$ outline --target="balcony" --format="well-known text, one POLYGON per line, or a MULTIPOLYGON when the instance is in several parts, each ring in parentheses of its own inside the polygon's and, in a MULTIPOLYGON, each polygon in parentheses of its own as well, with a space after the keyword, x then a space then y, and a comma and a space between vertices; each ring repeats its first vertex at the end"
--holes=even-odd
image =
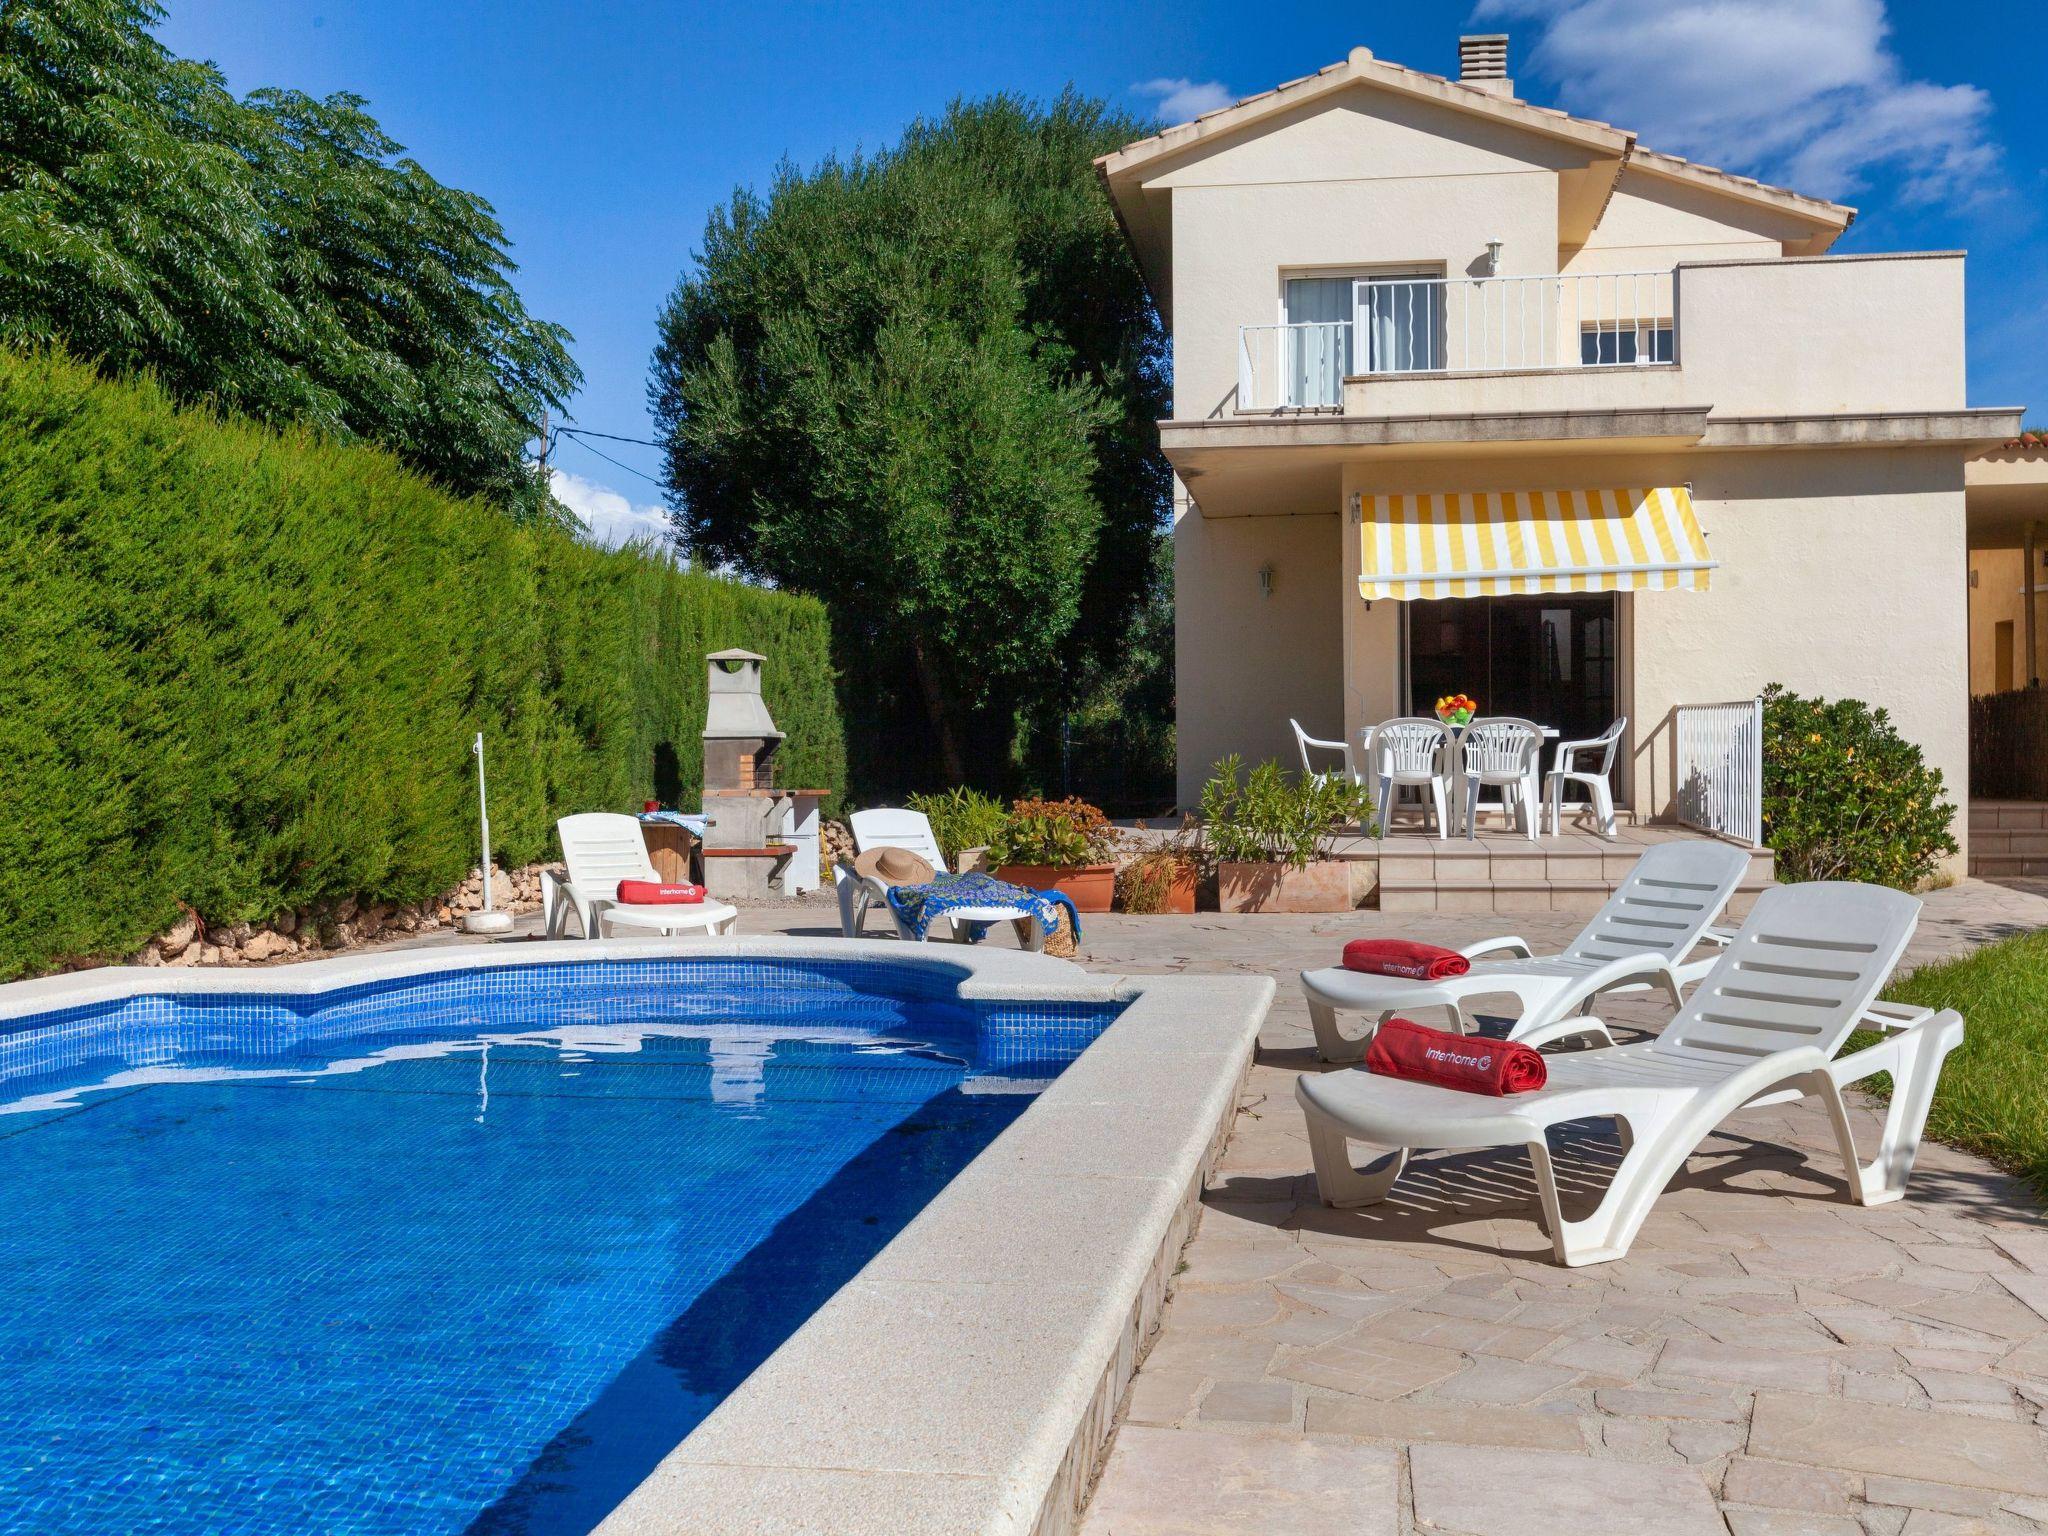
POLYGON ((1346 381, 1571 371, 1615 372, 1675 364, 1677 353, 1676 273, 1668 270, 1557 276, 1359 280, 1352 285, 1351 319, 1240 327, 1237 414, 1295 411, 1339 412, 1347 408, 1346 381))

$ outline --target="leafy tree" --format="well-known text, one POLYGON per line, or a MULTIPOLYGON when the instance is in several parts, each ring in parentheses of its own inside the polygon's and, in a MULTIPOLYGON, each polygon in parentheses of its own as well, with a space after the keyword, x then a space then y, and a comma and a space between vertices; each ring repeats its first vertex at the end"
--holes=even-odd
POLYGON ((483 496, 519 514, 564 516, 524 457, 542 410, 560 407, 579 379, 561 328, 529 318, 512 286, 505 237, 486 201, 435 181, 378 128, 359 97, 264 90, 237 101, 211 66, 173 57, 149 31, 163 13, 156 0, 10 0, 0 12, 0 343, 62 346, 121 371, 149 368, 175 392, 276 423, 303 422, 337 437, 375 440, 455 491, 483 496))
POLYGON ((1093 157, 1144 132, 1143 125, 1069 93, 1044 110, 1009 96, 951 107, 940 121, 916 123, 893 149, 801 170, 785 165, 765 198, 744 188, 710 218, 701 252, 664 309, 649 396, 667 442, 667 484, 679 534, 700 557, 823 598, 832 614, 842 679, 869 755, 857 771, 870 784, 932 778, 997 785, 1020 776, 1034 720, 1118 648, 1146 594, 1168 478, 1150 429, 1167 408, 1162 331, 1091 167, 1093 157))

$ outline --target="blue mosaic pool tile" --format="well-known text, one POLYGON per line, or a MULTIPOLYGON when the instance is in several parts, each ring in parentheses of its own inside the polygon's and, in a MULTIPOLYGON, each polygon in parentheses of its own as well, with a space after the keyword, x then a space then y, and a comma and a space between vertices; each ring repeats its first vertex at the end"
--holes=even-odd
POLYGON ((501 967, 348 989, 313 999, 227 995, 141 999, 14 1022, 0 1040, 0 1190, 20 1219, 0 1222, 0 1265, 11 1299, 0 1321, 0 1531, 216 1533, 542 1533, 584 1531, 993 1136, 1115 1016, 1113 1006, 965 1002, 922 966, 703 959, 501 967), (167 1080, 109 1089, 106 1080, 138 1067, 167 1080))

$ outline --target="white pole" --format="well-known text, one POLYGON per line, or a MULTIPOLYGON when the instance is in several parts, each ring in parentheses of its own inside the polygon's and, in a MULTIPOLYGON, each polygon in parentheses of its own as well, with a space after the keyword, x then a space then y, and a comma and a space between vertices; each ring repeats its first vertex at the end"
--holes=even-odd
POLYGON ((491 842, 486 790, 483 735, 480 731, 475 734, 473 746, 477 769, 481 831, 481 857, 480 864, 483 880, 483 911, 492 911, 491 868, 491 842))
POLYGON ((464 929, 474 933, 504 933, 511 929, 510 915, 494 911, 492 897, 492 881, 491 840, 486 791, 483 736, 480 731, 475 734, 472 748, 477 765, 481 846, 482 909, 468 914, 463 921, 464 929))

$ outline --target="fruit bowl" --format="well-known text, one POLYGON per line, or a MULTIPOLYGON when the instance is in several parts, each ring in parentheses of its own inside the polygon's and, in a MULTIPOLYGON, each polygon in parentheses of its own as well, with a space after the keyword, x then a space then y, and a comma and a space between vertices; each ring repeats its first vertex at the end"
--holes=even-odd
POLYGON ((1452 727, 1462 727, 1470 723, 1477 710, 1477 701, 1461 692, 1439 698, 1436 702, 1435 711, 1437 717, 1444 725, 1452 727))

